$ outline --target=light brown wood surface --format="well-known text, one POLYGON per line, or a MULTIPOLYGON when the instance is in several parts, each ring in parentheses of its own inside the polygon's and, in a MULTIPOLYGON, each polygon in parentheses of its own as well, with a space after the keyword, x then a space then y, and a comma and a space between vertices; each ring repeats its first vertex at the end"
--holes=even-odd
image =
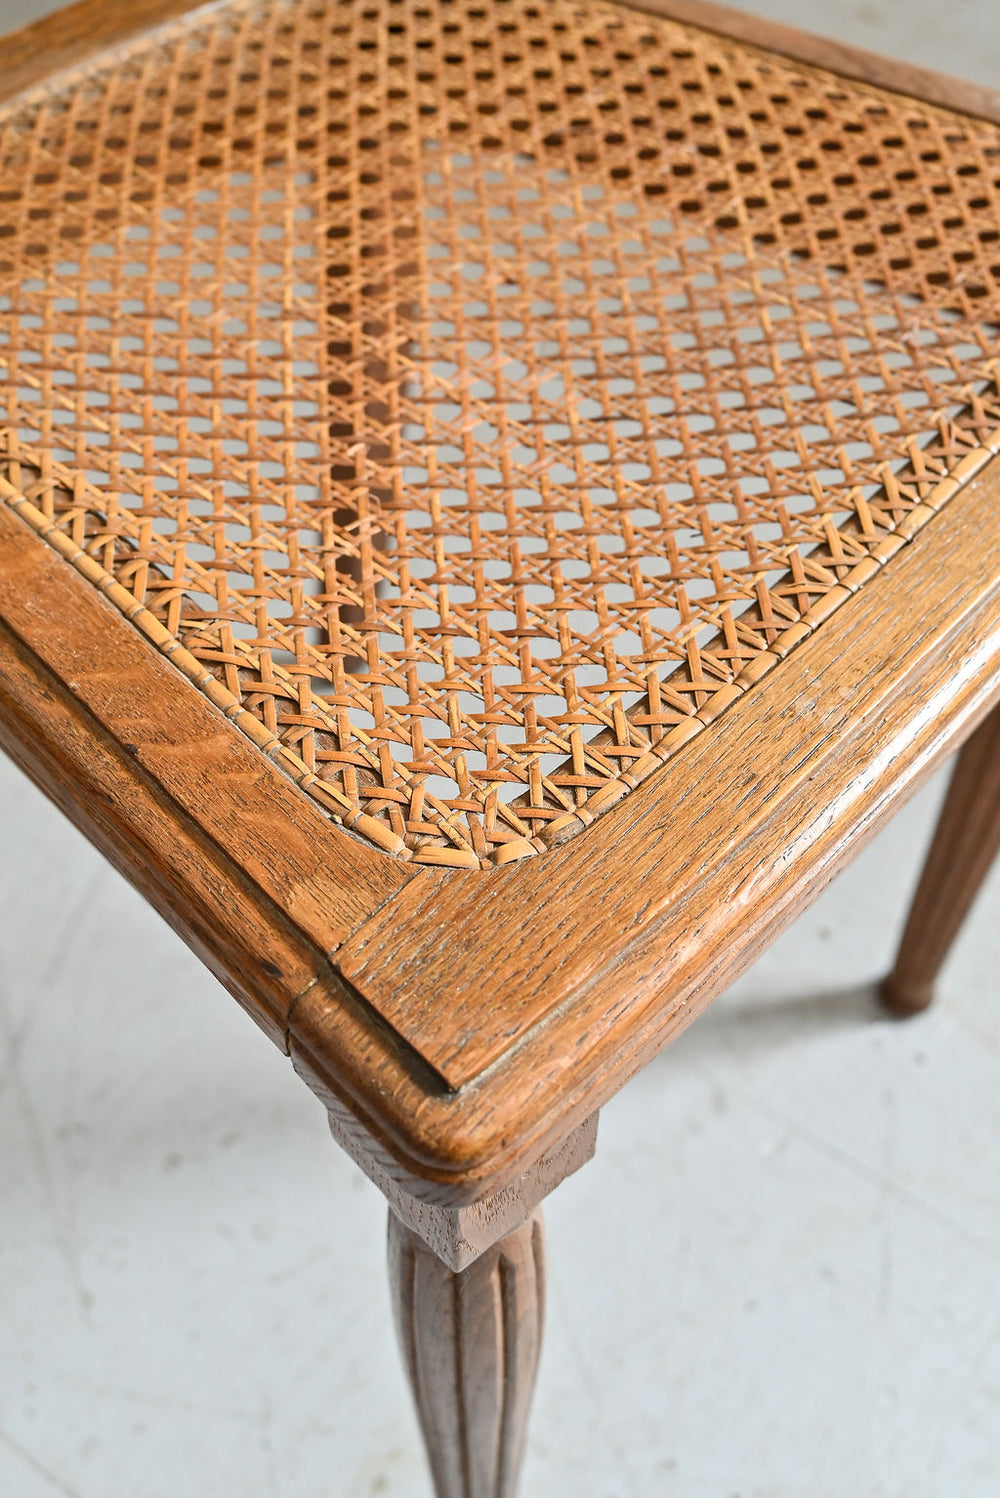
POLYGON ((391 1159, 343 1106, 332 1108, 328 1116, 332 1135, 383 1194, 397 1219, 418 1236, 448 1268, 456 1272, 465 1269, 487 1250, 522 1226, 553 1190, 594 1157, 599 1115, 593 1114, 520 1175, 469 1203, 454 1205, 429 1200, 425 1191, 414 1195, 412 1178, 391 1159))
MULTIPOLYGON (((267 1027, 330 1107, 347 1109, 366 1135, 433 1204, 459 1205, 520 1174, 590 1115, 697 1013, 803 905, 987 710, 1000 682, 997 470, 995 466, 971 481, 824 624, 669 762, 568 844, 504 869, 433 872, 391 860, 318 814, 289 781, 101 598, 67 558, 55 555, 14 516, 0 516, 0 612, 5 626, 4 737, 12 752, 155 902, 267 1027), (233 918, 217 920, 223 886, 233 918)), ((86 5, 10 44, 8 80, 51 39, 51 64, 115 42, 135 22, 137 30, 176 13, 174 6, 130 8, 86 5)), ((872 61, 871 79, 892 88, 893 67, 872 61)))
POLYGON ((888 1008, 902 1016, 918 1013, 931 1003, 936 980, 951 947, 1000 848, 1000 709, 995 709, 965 743, 956 760, 945 799, 904 930, 894 968, 881 990, 888 1008))
MULTIPOLYGON (((366 743, 347 735, 348 747, 329 726, 330 703, 346 714, 356 698, 342 668, 318 705, 309 694, 310 599, 332 609, 345 580, 366 595, 348 602, 324 640, 343 667, 343 628, 366 628, 367 677, 399 694, 399 652, 384 651, 373 618, 380 590, 410 588, 360 504, 386 498, 377 481, 355 509, 325 515, 325 540, 303 544, 294 504, 284 510, 284 531, 265 534, 225 517, 226 467, 215 473, 219 535, 230 525, 248 532, 214 545, 211 593, 179 603, 187 584, 183 561, 170 573, 155 525, 189 525, 180 505, 161 513, 155 478, 147 473, 142 505, 109 519, 105 494, 84 495, 87 464, 74 477, 46 406, 38 426, 47 429, 38 451, 14 419, 4 441, 0 494, 0 743, 168 919, 293 1062, 330 1112, 331 1128, 394 1208, 389 1225, 389 1259, 398 1331, 440 1498, 514 1498, 537 1365, 545 1297, 540 1197, 591 1156, 598 1109, 742 971, 943 759, 979 727, 962 755, 888 994, 897 1008, 914 1010, 929 996, 931 981, 1000 839, 1000 463, 991 385, 932 330, 945 352, 919 369, 923 389, 936 373, 955 382, 957 400, 883 463, 880 434, 864 442, 875 482, 854 484, 855 529, 837 525, 814 462, 818 503, 805 552, 778 553, 779 571, 769 579, 749 512, 730 524, 747 565, 723 579, 715 538, 676 595, 711 571, 721 598, 729 587, 748 604, 746 576, 753 575, 757 613, 722 611, 700 657, 696 621, 681 619, 683 705, 660 712, 670 756, 633 755, 608 592, 602 629, 584 641, 618 694, 599 731, 546 800, 544 757, 529 731, 531 815, 523 800, 500 815, 463 756, 470 745, 497 775, 499 736, 476 737, 488 718, 491 733, 511 707, 480 680, 490 712, 464 708, 453 681, 448 715, 419 695, 428 689, 414 667, 405 714, 376 717, 366 743), (426 769, 395 773, 394 742, 430 761, 421 716, 436 718, 455 774, 452 798, 424 796, 426 769), (229 589, 239 594, 254 643, 220 644, 239 609, 230 612, 229 589), (268 544, 285 546, 283 582, 268 581, 259 557, 268 544), (270 666, 304 665, 292 694, 270 666), (879 526, 870 523, 869 489, 885 500, 879 526), (265 670, 252 652, 279 643, 265 670), (141 599, 130 592, 132 572, 143 572, 141 599), (308 576, 322 586, 308 596, 300 584, 308 576)), ((987 121, 1000 121, 1000 100, 974 89, 689 0, 635 0, 634 7, 772 49, 772 61, 757 66, 766 93, 774 55, 979 117, 956 136, 980 154, 965 164, 972 175, 990 158, 987 121)), ((112 64, 146 32, 184 16, 185 0, 87 1, 3 43, 0 100, 101 57, 112 64)), ((832 215, 826 229, 849 258, 871 251, 907 307, 925 300, 946 333, 955 308, 934 302, 951 245, 925 235, 933 255, 906 281, 914 261, 885 247, 899 226, 882 217, 869 236, 838 221, 830 193, 814 197, 832 215)), ((35 349, 33 312, 8 326, 26 337, 12 390, 48 393, 59 415, 82 420, 86 390, 73 414, 48 379, 76 332, 55 333, 35 349)), ((753 191, 740 198, 748 257, 751 239, 771 243, 786 219, 804 225, 786 239, 783 265, 796 264, 826 242, 812 238, 811 214, 782 214, 781 205, 753 191)), ((359 385, 382 380, 382 318, 401 316, 398 289, 348 330, 376 341, 355 367, 359 385)), ((118 411, 129 402, 119 381, 111 432, 122 415, 143 426, 142 438, 124 437, 132 458, 141 442, 152 467, 155 403, 172 401, 169 384, 148 390, 142 412, 118 411)), ((27 298, 35 269, 64 273, 51 251, 61 241, 22 235, 24 260, 2 262, 27 298)), ((705 215, 703 228, 730 234, 738 222, 711 194, 732 187, 705 168, 703 199, 679 200, 679 212, 705 215)), ((532 699, 547 695, 530 662, 534 628, 520 616, 501 639, 495 664, 513 659, 516 644, 528 666, 520 684, 532 699)), ((307 118, 317 107, 278 88, 279 117, 240 135, 239 149, 307 118)), ((959 278, 953 289, 984 358, 984 308, 966 306, 992 290, 986 261, 981 284, 959 278)), ((909 112, 885 95, 857 103, 857 130, 883 113, 910 129, 909 112)), ((654 721, 661 660, 647 639, 648 674, 637 720, 654 721)), ((390 385, 345 426, 349 434, 385 419, 390 385)), ((954 233, 957 264, 974 256, 962 218, 941 219, 940 234, 954 233)), ((155 189, 197 183, 144 153, 142 171, 164 173, 155 189)), ((456 677, 447 600, 438 604, 442 660, 456 677)), ((357 470, 341 464, 337 483, 352 484, 387 449, 373 440, 357 470)), ((773 488, 775 514, 795 493, 785 488, 768 452, 759 458, 773 488)), ((477 646, 482 650, 493 600, 481 569, 477 646)), ((634 197, 663 191, 639 150, 634 197)), ((579 698, 560 718, 568 743, 593 703, 579 698)), ((777 190, 779 174, 749 148, 734 167, 762 173, 777 190)), ((853 289, 861 302, 885 291, 855 267, 853 289)), ((478 530, 476 564, 508 565, 478 530)), ((397 634, 408 639, 408 663, 420 628, 401 607, 397 634)), ((10 211, 2 240, 13 241, 33 212, 10 211)), ((395 266, 401 285, 417 263, 417 251, 405 248, 395 266)), ((609 171, 624 137, 610 129, 602 137, 609 171)), ((900 398, 913 392, 895 385, 887 362, 877 388, 900 398)), ((556 629, 562 653, 573 630, 563 601, 556 629)), ((118 205, 107 201, 95 221, 109 238, 118 205)), ((214 144, 194 164, 224 178, 214 144)), ((362 266, 355 291, 374 297, 375 270, 362 266)), ((294 154, 317 143, 297 124, 289 137, 294 154)), ((173 131, 167 149, 185 152, 198 132, 173 131)), ((757 315, 768 340, 774 310, 765 294, 757 315)), ((205 527, 198 521, 171 555, 171 566, 205 527)), ((817 154, 845 149, 829 132, 818 137, 817 154)), ((848 456, 829 482, 848 492, 848 456)), ((690 59, 684 33, 662 44, 690 59)), ((190 119, 200 100, 182 100, 176 118, 190 119)), ((258 174, 292 157, 257 157, 258 174)), ((606 576, 595 539, 591 577, 606 576)), ((327 262, 328 277, 350 277, 339 260, 327 262)), ((293 250, 293 204, 281 221, 293 250)), ((331 343, 338 359, 355 347, 349 339, 331 343)), ((157 270, 146 279, 148 299, 159 295, 157 270)), ((632 579, 632 599, 645 605, 645 585, 632 579)), ((105 103, 126 114, 135 95, 105 103)), ((921 116, 942 140, 951 127, 921 116)), ((890 317, 898 345, 915 327, 906 330, 890 317)), ((408 128, 401 115, 390 122, 398 139, 408 128)), ((950 196, 954 184, 935 178, 934 190, 950 196)), ((262 431, 245 417, 255 451, 262 431)), ((879 338, 866 341, 867 355, 880 357, 879 338)), ((391 205, 411 201, 404 181, 391 205)), ((382 256, 378 228, 366 249, 382 256)), ((298 85, 317 81, 304 62, 298 85)), ((869 212, 859 188, 855 219, 869 212)), ((787 311, 802 285, 783 291, 787 311)), ((219 370, 228 362, 221 344, 214 346, 219 370)))
MULTIPOLYGON (((604 1102, 655 1050, 668 1041, 803 904, 986 711, 1000 681, 1000 596, 981 559, 998 548, 995 468, 970 485, 910 548, 841 611, 837 632, 820 632, 775 669, 766 696, 750 694, 725 717, 726 732, 670 765, 573 843, 508 871, 457 874, 449 928, 460 941, 468 900, 509 890, 482 930, 491 944, 499 924, 517 922, 518 936, 503 963, 488 944, 477 969, 472 948, 451 969, 425 935, 430 904, 422 897, 412 904, 413 948, 428 972, 407 1022, 418 1039, 421 1014, 434 1023, 456 978, 491 995, 490 1022, 509 993, 518 1011, 539 989, 543 973, 557 984, 554 1001, 538 1014, 529 1045, 512 1043, 483 1079, 450 1091, 354 987, 346 987, 313 942, 310 978, 272 1001, 291 1018, 289 1042, 298 1065, 322 1095, 343 1101, 407 1169, 441 1187, 448 1200, 469 1199, 524 1167, 604 1102), (549 865, 556 879, 550 928, 534 926, 532 962, 516 906, 518 884, 549 865), (914 633, 909 605, 916 588, 928 599, 932 625, 914 633), (592 899, 587 881, 591 860, 607 861, 601 900, 592 899), (645 841, 668 805, 671 831, 666 843, 645 841), (711 837, 734 854, 724 865, 704 862, 711 837), (707 803, 699 788, 703 768, 721 788, 707 803)), ((84 827, 94 826, 93 756, 61 757, 66 708, 97 722, 79 696, 72 648, 61 661, 51 634, 44 646, 50 687, 30 679, 11 699, 11 724, 30 716, 32 743, 51 742, 61 801, 84 827)), ((394 950, 387 941, 401 915, 390 898, 394 887, 407 899, 406 867, 369 854, 392 881, 381 940, 376 916, 348 946, 343 968, 352 983, 369 969, 387 984, 394 950)), ((137 808, 157 799, 194 832, 197 806, 181 806, 159 778, 167 769, 140 766, 121 727, 109 719, 117 775, 137 808)), ((142 869, 156 869, 167 860, 153 838, 137 845, 135 821, 118 857, 177 924, 187 921, 180 890, 173 910, 142 869)), ((358 843, 325 822, 322 827, 330 887, 359 875, 358 843)), ((423 870, 412 877, 440 903, 453 877, 423 870)), ((276 935, 289 920, 281 905, 289 886, 277 883, 268 899, 276 935)), ((38 542, 27 531, 8 528, 3 560, 38 542)), ((59 558, 49 559, 70 595, 87 590, 59 558)), ((230 946, 207 913, 199 944, 230 946)), ((155 674, 157 654, 141 639, 133 645, 155 674)), ((273 802, 260 781, 260 817, 273 813, 273 802)), ((100 638, 110 638, 118 622, 108 609, 100 638)), ((417 965, 401 961, 400 982, 410 984, 417 965)), ((387 894, 384 886, 371 895, 370 918, 387 894)), ((239 738, 223 720, 217 732, 239 738)), ((182 702, 193 695, 178 678, 182 702)))
POLYGON ((432 1468, 437 1498, 515 1498, 541 1343, 544 1314, 544 1239, 540 1213, 456 1275, 446 1267, 416 1234, 389 1213, 389 1268, 397 1330, 432 1468))
POLYGON ((197 0, 79 0, 9 35, 0 36, 0 100, 12 97, 88 60, 93 54, 132 42, 157 27, 193 11, 210 9, 215 0, 203 5, 197 0))
MULTIPOLYGON (((844 76, 976 116, 1000 122, 1000 91, 886 57, 708 0, 621 0, 632 9, 678 20, 844 76)), ((191 13, 211 10, 220 0, 81 0, 0 39, 3 72, 0 76, 0 100, 10 98, 104 50, 133 42, 153 29, 191 13)))
POLYGON ((8 627, 57 675, 74 698, 123 745, 137 767, 152 776, 239 865, 247 876, 278 899, 285 912, 321 950, 332 950, 357 921, 408 880, 406 867, 382 856, 324 818, 264 756, 231 731, 223 716, 189 687, 167 658, 154 653, 95 590, 76 578, 62 560, 6 509, 0 509, 0 612, 8 627))
POLYGON ((1000 93, 995 89, 946 76, 936 71, 872 53, 831 38, 810 34, 788 25, 761 17, 745 10, 708 0, 621 0, 630 8, 656 16, 665 16, 846 77, 964 113, 1000 122, 1000 93))
POLYGON ((672 992, 668 1013, 677 1014, 688 973, 702 980, 730 958, 734 946, 757 938, 760 922, 787 914, 784 891, 794 907, 871 830, 878 816, 940 757, 1000 689, 997 658, 998 580, 981 558, 1000 556, 999 469, 995 464, 839 615, 836 629, 820 633, 789 656, 759 695, 751 693, 729 710, 717 736, 692 742, 689 751, 567 846, 521 868, 464 876, 457 888, 444 878, 403 889, 390 908, 406 918, 372 921, 344 944, 340 968, 458 1086, 509 1052, 513 1068, 529 1032, 538 1046, 546 1030, 562 1036, 564 1056, 579 1058, 581 1043, 596 1044, 602 1022, 613 1028, 645 1002, 672 992), (446 910, 451 939, 467 954, 476 928, 479 963, 455 963, 437 937, 446 910), (915 629, 910 604, 915 595, 929 600, 921 627, 915 629), (533 905, 531 945, 519 939, 533 905))

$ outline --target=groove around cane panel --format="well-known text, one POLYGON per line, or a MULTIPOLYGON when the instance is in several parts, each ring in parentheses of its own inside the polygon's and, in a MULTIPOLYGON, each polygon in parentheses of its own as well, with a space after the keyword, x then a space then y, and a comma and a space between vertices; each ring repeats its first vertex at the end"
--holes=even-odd
POLYGON ((587 824, 723 709, 869 579, 1000 443, 997 363, 1000 130, 599 0, 371 0, 367 4, 236 0, 9 106, 0 116, 0 350, 7 408, 0 424, 0 495, 75 561, 333 815, 391 852, 423 862, 475 865, 537 853, 587 824))

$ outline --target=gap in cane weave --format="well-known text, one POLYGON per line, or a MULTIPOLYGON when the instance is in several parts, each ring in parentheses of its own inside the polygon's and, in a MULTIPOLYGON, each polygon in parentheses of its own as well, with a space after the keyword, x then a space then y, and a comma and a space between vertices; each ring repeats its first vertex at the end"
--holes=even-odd
POLYGON ((269 748, 332 815, 391 851, 426 862, 479 863, 537 852, 585 825, 786 649, 882 556, 887 538, 931 511, 954 469, 996 446, 1000 131, 690 29, 594 1, 371 0, 367 5, 238 1, 132 47, 114 63, 42 91, 0 114, 0 357, 4 378, 0 494, 97 560, 220 683, 236 722, 256 721, 269 748))

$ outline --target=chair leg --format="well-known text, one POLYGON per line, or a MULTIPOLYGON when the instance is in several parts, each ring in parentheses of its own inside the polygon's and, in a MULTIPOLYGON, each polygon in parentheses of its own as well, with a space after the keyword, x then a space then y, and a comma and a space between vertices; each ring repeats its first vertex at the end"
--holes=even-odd
POLYGON ((451 1270, 421 1239, 389 1211, 389 1260, 396 1325, 433 1472, 437 1498, 514 1498, 541 1343, 544 1293, 543 1234, 540 1211, 461 1271, 451 1270))
POLYGON ((886 1007, 901 1017, 918 1013, 931 1003, 938 973, 1000 846, 1000 708, 996 706, 968 740, 957 757, 948 790, 901 941, 893 971, 884 981, 880 992, 886 1007))

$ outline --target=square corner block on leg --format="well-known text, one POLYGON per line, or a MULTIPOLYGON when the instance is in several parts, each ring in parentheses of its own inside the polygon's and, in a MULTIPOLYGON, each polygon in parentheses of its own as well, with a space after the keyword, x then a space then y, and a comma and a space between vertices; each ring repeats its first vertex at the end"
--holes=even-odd
POLYGON ((465 1269, 496 1243, 522 1227, 549 1193, 594 1156, 599 1114, 593 1114, 513 1181, 461 1207, 438 1205, 422 1199, 406 1184, 404 1170, 378 1151, 346 1109, 327 1106, 332 1135, 384 1195, 392 1212, 427 1244, 446 1266, 456 1272, 465 1269))

